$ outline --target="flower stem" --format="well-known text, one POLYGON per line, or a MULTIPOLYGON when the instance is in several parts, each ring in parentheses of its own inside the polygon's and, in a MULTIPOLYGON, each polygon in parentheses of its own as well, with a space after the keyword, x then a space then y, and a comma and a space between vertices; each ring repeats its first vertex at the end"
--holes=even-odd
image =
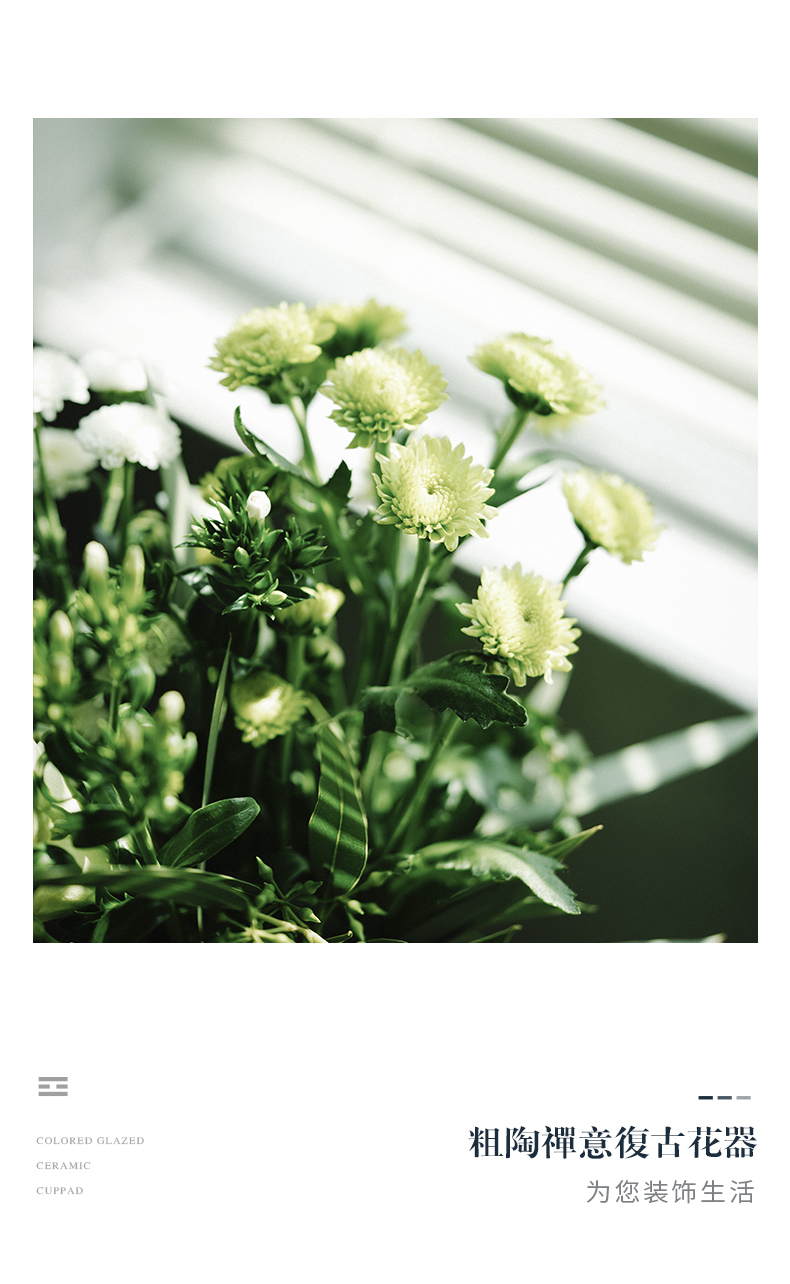
POLYGON ((364 594, 364 586, 358 571, 356 561, 341 530, 335 513, 330 502, 320 493, 316 495, 319 513, 328 537, 334 548, 343 567, 349 588, 357 596, 364 594))
POLYGON ((133 827, 131 833, 139 854, 146 865, 159 865, 147 818, 144 818, 133 827))
POLYGON ((587 564, 590 553, 600 546, 596 542, 586 539, 584 547, 562 582, 562 590, 566 588, 570 580, 578 576, 587 564))
POLYGON ((422 810, 430 785, 434 768, 442 752, 446 748, 460 724, 459 717, 449 710, 439 722, 428 757, 424 761, 417 786, 398 821, 387 848, 387 854, 398 850, 398 845, 403 838, 403 846, 407 848, 420 818, 422 810))
POLYGON ((496 470, 506 457, 525 424, 529 412, 519 408, 515 408, 512 414, 502 427, 494 454, 489 466, 492 470, 496 470))
POLYGON ((109 534, 113 532, 124 497, 125 488, 124 465, 119 465, 110 472, 99 523, 101 530, 109 534))
POLYGON ((121 543, 125 548, 126 540, 126 531, 133 514, 134 488, 136 469, 136 464, 127 460, 124 465, 123 490, 119 526, 122 537, 121 543))
POLYGON ((229 634, 225 655, 216 690, 207 747, 201 807, 205 807, 209 801, 218 737, 224 715, 224 702, 226 684, 231 652, 232 636, 229 634))
POLYGON ((408 654, 413 644, 414 623, 419 614, 421 599, 431 570, 430 551, 430 542, 427 538, 419 540, 413 575, 405 591, 404 600, 408 604, 407 611, 398 631, 398 639, 389 677, 389 685, 393 685, 400 681, 408 654))
POLYGON ((41 416, 36 414, 34 422, 34 432, 38 462, 41 493, 43 500, 45 524, 39 523, 39 535, 45 537, 46 543, 50 545, 53 559, 58 568, 66 599, 73 593, 73 585, 69 571, 66 553, 65 535, 47 476, 41 440, 41 416))
MULTIPOLYGON (((295 689, 299 690, 305 671, 305 659, 306 637, 299 635, 287 638, 287 680, 295 689)), ((291 763, 293 754, 294 732, 292 727, 283 738, 282 746, 281 767, 283 790, 283 834, 284 846, 287 839, 288 799, 289 795, 291 763)))
POLYGON ((314 481, 320 486, 321 482, 308 433, 306 419, 306 410, 303 402, 297 397, 288 398, 288 404, 299 429, 303 445, 303 463, 314 481))

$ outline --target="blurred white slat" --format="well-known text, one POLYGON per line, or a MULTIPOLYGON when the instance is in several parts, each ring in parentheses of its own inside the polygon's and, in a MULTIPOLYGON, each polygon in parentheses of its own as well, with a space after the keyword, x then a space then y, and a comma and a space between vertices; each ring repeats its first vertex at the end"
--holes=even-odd
POLYGON ((756 327, 595 253, 428 177, 414 173, 298 120, 224 121, 223 136, 236 147, 245 147, 261 158, 387 216, 392 221, 422 233, 591 314, 750 392, 756 385, 756 327))
POLYGON ((631 179, 635 185, 646 182, 657 189, 691 202, 703 212, 708 209, 713 219, 725 214, 745 225, 755 225, 757 216, 757 179, 723 164, 611 119, 520 119, 506 121, 509 135, 522 140, 525 146, 537 141, 556 150, 558 158, 576 159, 586 166, 596 162, 603 176, 607 171, 631 179))
POLYGON ((594 240, 599 249, 616 257, 624 253, 639 260, 646 270, 658 275, 668 274, 675 282, 713 292, 730 305, 752 307, 756 304, 757 258, 755 251, 614 190, 448 120, 388 119, 334 119, 323 122, 326 127, 381 150, 410 166, 422 167, 437 178, 445 178, 496 203, 503 202, 526 218, 535 217, 568 236, 594 240))

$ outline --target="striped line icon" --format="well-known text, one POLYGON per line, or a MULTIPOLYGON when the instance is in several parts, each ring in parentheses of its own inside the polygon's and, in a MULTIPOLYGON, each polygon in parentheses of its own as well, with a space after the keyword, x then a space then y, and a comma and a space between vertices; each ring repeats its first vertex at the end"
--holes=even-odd
POLYGON ((68 1096, 68 1080, 66 1076, 39 1076, 38 1083, 39 1087, 38 1096, 68 1096))
POLYGON ((713 1095, 699 1095, 698 1100, 732 1100, 734 1099, 739 1101, 746 1100, 751 1100, 751 1095, 741 1095, 733 1097, 732 1095, 718 1095, 715 1099, 713 1095))

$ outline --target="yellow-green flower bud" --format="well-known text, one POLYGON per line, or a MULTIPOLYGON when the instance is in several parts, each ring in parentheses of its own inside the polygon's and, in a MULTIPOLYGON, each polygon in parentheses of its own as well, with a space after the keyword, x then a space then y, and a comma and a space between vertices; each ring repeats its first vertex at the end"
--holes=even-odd
POLYGON ((103 545, 96 541, 91 541, 86 546, 84 552, 84 562, 91 594, 101 606, 108 600, 107 585, 109 562, 107 551, 103 545))
POLYGON ((130 611, 137 612, 143 604, 145 599, 144 583, 145 559, 142 548, 137 544, 130 544, 126 551, 123 561, 121 576, 121 590, 124 600, 130 611))
POLYGON ((172 690, 162 694, 159 703, 159 711, 166 723, 175 726, 180 723, 185 711, 185 701, 179 692, 172 690))
POLYGON ((60 699, 67 698, 70 690, 73 676, 73 668, 70 655, 62 652, 56 652, 50 655, 49 668, 49 688, 52 695, 60 699))
POLYGON ((234 562, 245 569, 250 563, 250 556, 246 549, 238 545, 234 551, 234 562))
POLYGON ((62 611, 58 610, 53 615, 50 622, 50 639, 53 650, 71 654, 73 639, 73 629, 68 616, 62 611))
POLYGON ((144 744, 144 734, 142 726, 134 717, 127 717, 122 720, 118 734, 118 749, 122 762, 131 765, 138 759, 143 750, 144 744))
POLYGON ((242 732, 242 739, 256 748, 290 730, 301 717, 306 707, 306 698, 304 694, 274 674, 260 670, 233 683, 229 698, 235 714, 236 725, 242 732))
POLYGON ((138 708, 147 703, 153 693, 156 679, 152 668, 145 660, 139 659, 130 669, 127 675, 130 694, 130 702, 133 708, 138 708))

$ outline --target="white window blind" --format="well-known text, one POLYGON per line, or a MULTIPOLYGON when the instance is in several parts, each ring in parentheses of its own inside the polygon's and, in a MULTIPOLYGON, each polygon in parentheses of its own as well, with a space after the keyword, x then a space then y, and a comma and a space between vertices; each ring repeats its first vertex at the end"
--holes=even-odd
MULTIPOLYGON (((755 121, 705 121, 354 119, 274 119, 37 122, 40 241, 35 337, 79 354, 98 344, 141 356, 158 372, 176 416, 233 445, 232 412, 237 401, 264 437, 296 450, 286 414, 251 389, 230 394, 205 367, 216 337, 245 309, 286 299, 359 301, 371 295, 406 309, 412 330, 404 339, 441 365, 452 398, 433 415, 430 430, 462 440, 481 462, 490 454, 490 425, 505 409, 502 389, 466 360, 477 344, 514 329, 553 338, 604 384, 608 408, 561 440, 574 459, 621 473, 646 489, 667 527, 655 553, 629 568, 599 552, 568 594, 571 609, 585 625, 750 708, 755 703, 756 535, 756 236, 755 121), (56 161, 71 183, 54 188, 56 161)), ((554 482, 507 507, 491 528, 491 539, 464 550, 468 567, 515 562, 560 579, 578 550, 579 538, 554 482)), ((319 459, 329 469, 345 443, 319 397, 313 407, 319 459)))

